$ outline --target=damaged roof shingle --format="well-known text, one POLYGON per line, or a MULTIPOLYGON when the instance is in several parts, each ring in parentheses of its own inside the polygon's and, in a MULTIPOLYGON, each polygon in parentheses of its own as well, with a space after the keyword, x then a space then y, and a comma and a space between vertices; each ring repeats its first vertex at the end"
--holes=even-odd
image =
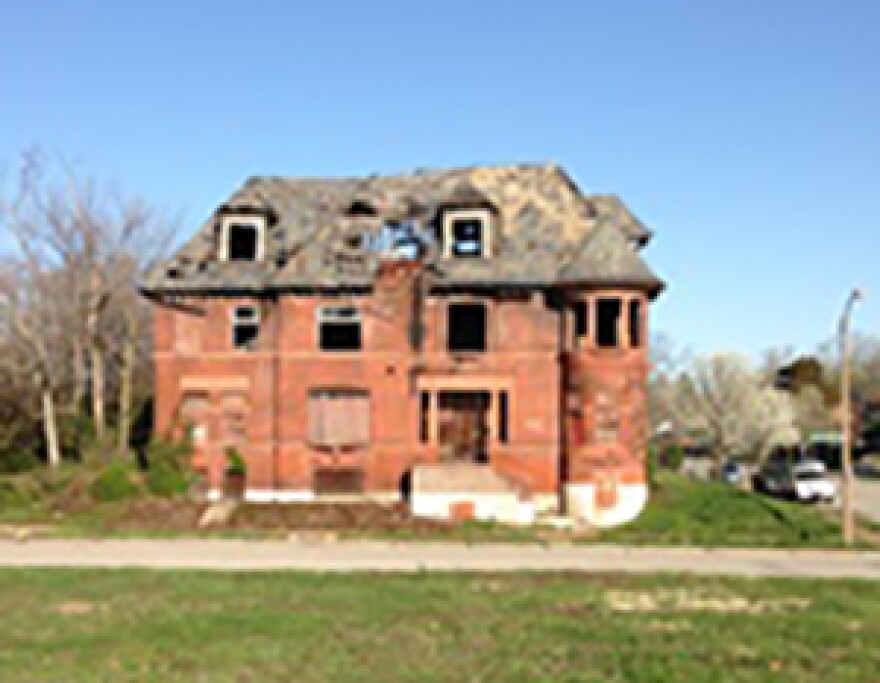
POLYGON ((247 180, 173 257, 152 270, 143 283, 143 291, 161 293, 246 291, 251 292, 303 287, 370 287, 378 267, 379 255, 363 247, 370 234, 377 234, 387 221, 414 219, 436 228, 436 218, 444 207, 488 207, 494 212, 493 254, 485 259, 434 259, 437 285, 517 285, 550 286, 566 283, 626 283, 657 292, 663 286, 636 251, 650 240, 650 233, 615 195, 583 195, 569 176, 556 165, 518 165, 422 170, 408 174, 354 178, 302 178, 254 177, 247 180), (268 216, 265 259, 258 263, 218 261, 219 215, 258 212, 268 216))

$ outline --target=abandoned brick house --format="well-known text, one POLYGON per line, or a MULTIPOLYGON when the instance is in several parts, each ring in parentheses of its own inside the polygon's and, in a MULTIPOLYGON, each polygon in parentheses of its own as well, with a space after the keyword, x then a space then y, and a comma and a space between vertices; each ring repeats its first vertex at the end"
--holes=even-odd
POLYGON ((247 462, 247 497, 256 500, 298 501, 352 495, 391 500, 407 497, 418 514, 529 519, 543 511, 564 512, 601 526, 634 518, 646 501, 645 471, 648 304, 664 287, 638 255, 651 234, 614 195, 583 195, 568 175, 554 164, 419 171, 405 175, 334 179, 251 177, 172 258, 152 269, 141 289, 155 304, 156 426, 163 433, 188 428, 195 443, 194 466, 204 473, 215 493, 222 491, 227 447, 234 445, 247 462))

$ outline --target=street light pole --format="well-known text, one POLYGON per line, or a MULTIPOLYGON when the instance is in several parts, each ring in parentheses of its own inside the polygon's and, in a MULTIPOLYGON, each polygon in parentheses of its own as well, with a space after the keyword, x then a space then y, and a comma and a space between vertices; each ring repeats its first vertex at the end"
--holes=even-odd
POLYGON ((863 295, 860 289, 854 288, 846 301, 840 321, 839 328, 841 363, 841 387, 842 461, 842 503, 843 525, 843 543, 848 546, 853 544, 855 535, 853 509, 852 472, 852 419, 851 396, 850 357, 850 322, 853 306, 863 295))

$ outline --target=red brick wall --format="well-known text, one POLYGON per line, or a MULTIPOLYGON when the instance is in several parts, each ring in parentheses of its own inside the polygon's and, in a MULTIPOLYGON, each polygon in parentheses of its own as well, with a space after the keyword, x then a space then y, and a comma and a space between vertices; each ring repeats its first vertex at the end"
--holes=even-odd
MULTIPOLYGON (((184 423, 183 409, 198 404, 194 420, 206 428, 206 437, 197 444, 196 466, 205 469, 215 487, 221 484, 224 465, 223 448, 234 442, 248 461, 248 486, 255 489, 310 490, 315 466, 350 465, 363 467, 368 492, 397 492, 402 475, 415 463, 436 460, 436 446, 420 443, 419 392, 414 389, 420 381, 469 383, 477 390, 484 382, 501 382, 509 394, 508 442, 490 444, 491 465, 532 493, 557 493, 564 433, 570 436, 571 420, 563 421, 559 334, 566 334, 559 313, 548 307, 542 294, 483 298, 488 307, 489 336, 487 353, 451 356, 446 350, 446 306, 450 301, 471 300, 473 295, 435 295, 424 306, 425 340, 421 354, 412 351, 407 330, 408 300, 383 295, 380 287, 376 294, 347 297, 288 295, 261 303, 262 325, 257 349, 243 352, 232 348, 230 321, 233 306, 255 301, 244 298, 192 298, 185 307, 155 306, 156 421, 159 432, 171 431, 184 423), (371 391, 371 443, 365 447, 334 455, 307 444, 307 397, 310 388, 335 386, 362 388, 371 391), (361 306, 363 350, 356 352, 325 352, 318 349, 316 310, 321 305, 355 303, 361 306), (184 403, 186 394, 197 393, 199 400, 184 403), (229 429, 243 424, 244 434, 229 429)), ((630 389, 619 392, 627 416, 643 409, 647 365, 645 349, 601 352, 586 349, 572 355, 576 363, 593 376, 615 384, 629 377, 630 389)), ((634 420, 627 417, 621 423, 619 467, 641 478, 643 458, 633 431, 634 420)), ((598 461, 608 460, 608 447, 588 449, 585 443, 569 463, 572 476, 585 478, 598 461)), ((580 392, 589 424, 595 394, 586 389, 580 392)))

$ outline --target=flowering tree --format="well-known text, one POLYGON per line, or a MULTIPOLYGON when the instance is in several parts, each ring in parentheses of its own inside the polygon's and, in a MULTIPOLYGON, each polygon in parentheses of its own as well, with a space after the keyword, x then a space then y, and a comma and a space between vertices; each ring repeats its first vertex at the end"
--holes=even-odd
POLYGON ((672 394, 669 404, 679 428, 702 434, 708 439, 717 464, 730 455, 751 456, 762 460, 775 446, 795 443, 799 440, 794 403, 789 395, 763 383, 746 358, 735 353, 696 357, 689 369, 672 386, 672 394))

